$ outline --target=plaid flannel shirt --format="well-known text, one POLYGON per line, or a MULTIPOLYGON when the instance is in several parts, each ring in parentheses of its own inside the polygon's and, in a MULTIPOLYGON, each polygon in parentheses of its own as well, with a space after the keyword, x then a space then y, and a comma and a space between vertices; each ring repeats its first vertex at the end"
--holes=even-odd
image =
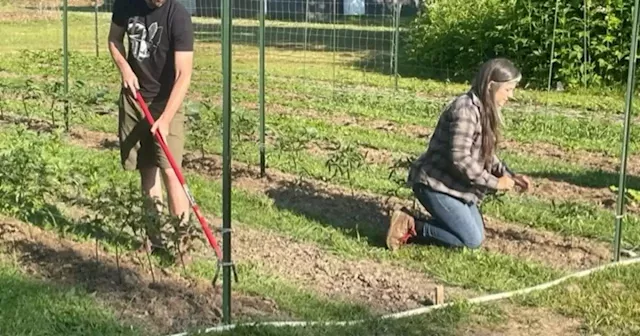
POLYGON ((445 108, 437 124, 426 151, 414 161, 410 169, 407 181, 411 187, 416 183, 422 183, 437 191, 445 193, 469 203, 476 203, 481 202, 487 192, 497 190, 498 178, 506 172, 505 165, 494 155, 491 167, 485 167, 481 153, 482 137, 482 126, 480 120, 480 111, 481 103, 476 95, 470 91, 458 97, 445 108))

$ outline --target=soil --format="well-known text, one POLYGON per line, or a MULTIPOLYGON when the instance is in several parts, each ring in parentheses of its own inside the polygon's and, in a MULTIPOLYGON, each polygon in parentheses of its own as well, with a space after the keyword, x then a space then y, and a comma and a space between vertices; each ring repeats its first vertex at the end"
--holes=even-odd
MULTIPOLYGON (((578 177, 566 176, 550 176, 546 177, 542 176, 530 176, 533 185, 530 194, 544 199, 558 201, 570 201, 581 200, 608 210, 613 210, 616 204, 617 194, 611 191, 608 185, 592 186, 579 185, 578 177)), ((518 148, 523 152, 530 153, 538 157, 551 157, 577 163, 586 168, 611 174, 617 176, 618 163, 616 159, 601 154, 583 151, 565 151, 552 145, 542 143, 534 145, 507 141, 501 147, 518 148)), ((386 150, 368 147, 359 147, 360 152, 366 156, 366 163, 391 167, 396 159, 410 157, 410 154, 399 153, 386 150)), ((321 143, 311 146, 306 151, 316 155, 329 156, 328 144, 321 143)), ((629 156, 628 173, 640 175, 640 156, 629 156)), ((385 121, 374 121, 368 127, 389 130, 393 130, 393 123, 385 121)), ((638 204, 628 202, 626 210, 633 213, 640 213, 640 208, 638 204)), ((631 176, 628 182, 631 188, 640 188, 640 181, 635 176, 631 176)), ((414 133, 426 138, 429 136, 425 129, 424 133, 414 133)), ((415 129, 420 127, 414 125, 415 129)))
MULTIPOLYGON (((409 270, 384 261, 358 260, 337 256, 327 252, 314 245, 297 242, 291 238, 262 230, 253 229, 238 223, 233 223, 236 228, 233 235, 234 259, 240 263, 244 261, 268 265, 270 271, 285 276, 303 288, 309 288, 318 293, 348 302, 357 302, 365 305, 373 311, 381 314, 406 310, 433 304, 435 300, 435 288, 438 283, 421 272, 409 270)), ((445 300, 474 296, 472 292, 449 286, 444 286, 445 300)))
MULTIPOLYGON (((21 268, 32 276, 54 283, 80 287, 86 290, 117 313, 118 318, 126 324, 142 326, 151 334, 165 334, 179 332, 190 328, 216 325, 221 319, 221 291, 220 280, 214 289, 209 282, 192 279, 188 280, 177 275, 155 270, 155 282, 150 273, 135 262, 131 255, 119 256, 119 267, 114 256, 106 253, 103 249, 96 250, 95 244, 75 242, 61 238, 54 233, 12 219, 0 218, 0 247, 16 257, 21 268)), ((269 319, 288 319, 289 317, 279 312, 276 304, 268 298, 232 293, 233 299, 232 312, 234 318, 243 317, 260 320, 269 319)))
MULTIPOLYGON (((312 288, 318 292, 348 301, 356 301, 369 305, 372 310, 382 313, 399 311, 431 304, 435 299, 435 292, 428 289, 436 287, 437 282, 421 273, 383 262, 375 262, 368 260, 351 260, 328 253, 315 245, 296 242, 294 239, 263 230, 257 230, 235 222, 233 226, 242 228, 233 231, 234 260, 238 262, 245 261, 268 265, 275 273, 285 275, 304 288, 312 288), (301 257, 291 258, 292 255, 301 257)), ((299 199, 297 194, 290 198, 285 194, 277 195, 276 182, 262 186, 262 191, 269 193, 283 202, 283 206, 299 206, 307 204, 323 211, 328 210, 322 203, 306 204, 307 198, 299 199)), ((214 172, 212 176, 220 177, 220 160, 214 161, 210 158, 202 162, 199 155, 187 154, 184 161, 188 169, 200 164, 199 172, 214 172)), ((115 140, 106 140, 104 133, 75 130, 74 134, 85 146, 100 148, 107 144, 113 144, 115 140)), ((262 185, 253 183, 251 178, 234 176, 234 186, 249 190, 255 190, 262 185)), ((472 292, 453 287, 445 286, 445 299, 470 296, 472 292)), ((334 208, 329 212, 340 216, 341 211, 334 208)), ((221 222, 219 218, 212 218, 209 223, 221 222)), ((347 213, 346 208, 354 205, 346 205, 343 213, 347 213)))

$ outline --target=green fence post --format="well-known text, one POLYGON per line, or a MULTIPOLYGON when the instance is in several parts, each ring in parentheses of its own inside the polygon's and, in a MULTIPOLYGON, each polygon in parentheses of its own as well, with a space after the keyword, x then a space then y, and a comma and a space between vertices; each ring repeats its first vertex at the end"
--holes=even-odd
POLYGON ((65 129, 68 133, 70 128, 69 117, 70 108, 69 103, 70 103, 68 95, 69 94, 69 90, 68 53, 68 0, 63 0, 63 67, 64 87, 63 87, 65 99, 64 111, 65 123, 65 129))
POLYGON ((337 40, 336 31, 337 9, 337 0, 333 0, 332 21, 333 30, 332 31, 332 53, 333 58, 332 63, 333 67, 332 84, 332 98, 335 100, 336 73, 336 62, 337 40))
POLYGON ((630 131, 630 126, 631 108, 635 84, 635 74, 637 54, 638 34, 638 23, 640 14, 639 5, 640 0, 635 0, 635 4, 633 10, 633 17, 632 40, 630 48, 628 75, 624 112, 625 116, 621 158, 621 167, 615 222, 614 251, 614 260, 618 261, 620 257, 620 247, 622 235, 622 221, 624 209, 624 200, 626 184, 628 146, 630 131))
POLYGON ((555 12, 554 17, 554 23, 552 35, 552 41, 550 57, 549 69, 548 82, 548 92, 550 91, 551 87, 553 68, 553 62, 555 50, 555 40, 557 25, 559 8, 560 0, 556 0, 555 12))
POLYGON ((394 57, 394 67, 395 89, 397 92, 398 88, 398 80, 399 74, 398 76, 399 42, 399 24, 402 4, 398 3, 394 6, 395 11, 394 20, 394 53, 393 51, 394 57))
POLYGON ((259 110, 260 118, 259 122, 260 142, 260 169, 261 177, 264 177, 266 173, 265 142, 265 9, 265 0, 260 0, 259 15, 260 20, 259 39, 259 110))
POLYGON ((94 0, 94 15, 95 35, 95 47, 96 57, 99 57, 99 37, 98 18, 98 0, 94 0))
POLYGON ((231 16, 231 0, 223 0, 222 25, 222 50, 223 84, 223 179, 222 211, 223 213, 223 229, 222 229, 223 241, 223 323, 231 324, 231 273, 232 269, 231 256, 231 66, 231 31, 232 27, 231 16))

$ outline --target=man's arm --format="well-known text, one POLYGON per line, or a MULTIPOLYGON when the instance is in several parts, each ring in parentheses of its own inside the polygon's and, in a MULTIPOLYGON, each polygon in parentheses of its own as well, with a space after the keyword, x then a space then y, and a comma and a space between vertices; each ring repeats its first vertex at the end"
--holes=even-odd
POLYGON ((161 118, 165 118, 168 123, 172 120, 180 107, 185 97, 190 85, 192 75, 193 61, 193 51, 177 51, 175 54, 175 65, 176 73, 175 82, 167 104, 161 118))
POLYGON ((194 43, 194 33, 190 14, 181 6, 176 6, 176 10, 172 24, 171 38, 173 45, 175 64, 175 75, 174 84, 166 106, 161 116, 168 125, 171 121, 179 109, 188 90, 191 81, 193 65, 194 43))
POLYGON ((124 27, 112 22, 110 28, 108 39, 108 47, 112 58, 119 70, 121 75, 124 87, 130 89, 134 96, 136 95, 136 90, 139 90, 139 85, 137 77, 126 60, 125 51, 125 47, 123 41, 125 33, 125 27, 124 27))

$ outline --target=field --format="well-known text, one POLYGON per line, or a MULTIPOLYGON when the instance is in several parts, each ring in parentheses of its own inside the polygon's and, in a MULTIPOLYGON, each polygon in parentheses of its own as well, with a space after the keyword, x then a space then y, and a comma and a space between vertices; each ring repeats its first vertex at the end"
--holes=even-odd
MULTIPOLYGON (((611 189, 618 184, 622 126, 623 90, 566 92, 520 89, 506 111, 505 140, 499 154, 515 170, 533 177, 533 191, 490 196, 481 206, 487 223, 485 243, 478 250, 453 250, 414 244, 392 253, 383 246, 390 208, 415 205, 410 191, 400 184, 407 174, 402 162, 422 153, 440 112, 449 99, 467 89, 467 84, 408 77, 399 78, 397 91, 383 59, 343 43, 340 52, 289 45, 303 29, 298 23, 269 21, 270 32, 284 42, 267 44, 266 112, 267 177, 260 178, 258 131, 258 50, 252 36, 256 21, 240 19, 233 49, 233 131, 232 255, 240 280, 233 283, 233 322, 367 320, 371 322, 345 327, 320 326, 303 328, 243 327, 226 333, 236 335, 635 335, 640 332, 640 265, 611 268, 546 290, 474 306, 463 299, 532 286, 611 262, 616 194, 611 189), (456 304, 428 314, 387 321, 378 316, 433 304, 435 285, 444 286, 445 300, 456 304)), ((65 132, 61 46, 62 27, 58 11, 25 9, 0 1, 0 262, 0 335, 165 335, 217 325, 221 320, 221 286, 211 287, 215 261, 212 251, 196 237, 202 237, 199 227, 170 227, 166 235, 187 229, 193 237, 192 262, 172 261, 184 246, 176 241, 170 257, 149 256, 140 247, 141 220, 138 176, 120 169, 117 138, 117 99, 120 78, 105 48, 109 13, 99 13, 99 56, 95 56, 93 12, 69 12, 70 130, 65 132)), ((188 153, 183 164, 190 188, 212 226, 220 226, 222 149, 219 21, 200 18, 194 79, 184 109, 189 115, 188 153)), ((631 192, 624 223, 623 248, 634 251, 640 243, 640 208, 631 192)), ((631 129, 628 188, 640 189, 640 133, 631 129)), ((384 27, 344 25, 343 42, 361 35, 375 41, 384 27)), ((309 24, 321 46, 326 24, 309 24)))

